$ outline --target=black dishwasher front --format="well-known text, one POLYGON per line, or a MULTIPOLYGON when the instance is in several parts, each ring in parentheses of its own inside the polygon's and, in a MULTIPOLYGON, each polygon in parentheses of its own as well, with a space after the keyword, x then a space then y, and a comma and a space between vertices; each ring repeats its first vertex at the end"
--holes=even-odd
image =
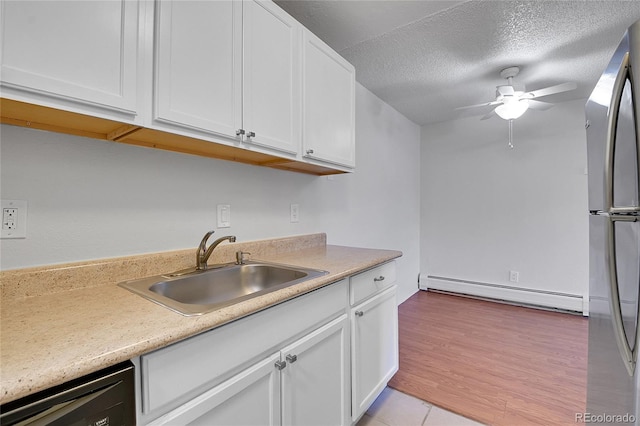
POLYGON ((136 422, 135 414, 134 365, 128 361, 69 382, 5 404, 0 407, 0 422, 3 426, 14 425, 88 426, 134 426, 136 422))

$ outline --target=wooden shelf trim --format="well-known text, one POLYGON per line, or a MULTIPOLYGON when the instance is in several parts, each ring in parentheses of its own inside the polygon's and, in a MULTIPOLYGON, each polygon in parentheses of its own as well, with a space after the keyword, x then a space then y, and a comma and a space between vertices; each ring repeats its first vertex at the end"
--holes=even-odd
POLYGON ((0 97, 0 123, 79 136, 183 153, 302 173, 316 175, 342 174, 347 172, 318 165, 280 157, 253 151, 236 146, 212 142, 130 124, 22 102, 0 97))

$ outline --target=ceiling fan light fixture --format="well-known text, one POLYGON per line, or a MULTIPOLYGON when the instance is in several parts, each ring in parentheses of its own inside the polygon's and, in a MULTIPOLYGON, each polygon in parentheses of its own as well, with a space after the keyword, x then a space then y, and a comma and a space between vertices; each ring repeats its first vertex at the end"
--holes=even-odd
POLYGON ((502 118, 502 119, 509 120, 517 119, 523 115, 529 107, 529 103, 527 99, 519 99, 508 97, 504 97, 503 104, 498 106, 495 110, 496 114, 502 118))

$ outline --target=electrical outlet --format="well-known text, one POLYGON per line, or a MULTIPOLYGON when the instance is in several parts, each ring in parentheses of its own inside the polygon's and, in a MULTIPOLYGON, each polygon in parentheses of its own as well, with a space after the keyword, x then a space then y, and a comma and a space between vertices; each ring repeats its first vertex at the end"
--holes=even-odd
POLYGON ((15 230, 17 223, 17 216, 18 208, 3 208, 2 225, 2 230, 15 230))
POLYGON ((2 216, 2 226, 0 238, 5 239, 15 239, 26 238, 27 212, 27 201, 23 200, 1 200, 2 216))
POLYGON ((299 221, 299 205, 297 204, 291 204, 290 207, 290 222, 293 223, 298 223, 299 221))
POLYGON ((519 272, 515 271, 510 271, 509 274, 509 278, 510 282, 517 283, 519 282, 519 272))

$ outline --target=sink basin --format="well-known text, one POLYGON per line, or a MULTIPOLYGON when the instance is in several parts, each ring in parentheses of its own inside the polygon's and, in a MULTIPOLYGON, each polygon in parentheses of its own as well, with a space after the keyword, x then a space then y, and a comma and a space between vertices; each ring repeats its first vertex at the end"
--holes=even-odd
POLYGON ((255 297, 284 288, 327 274, 326 271, 300 267, 260 262, 248 262, 242 265, 230 264, 214 269, 209 269, 205 271, 196 271, 179 276, 163 275, 118 283, 123 287, 150 300, 186 316, 199 315, 255 297))

